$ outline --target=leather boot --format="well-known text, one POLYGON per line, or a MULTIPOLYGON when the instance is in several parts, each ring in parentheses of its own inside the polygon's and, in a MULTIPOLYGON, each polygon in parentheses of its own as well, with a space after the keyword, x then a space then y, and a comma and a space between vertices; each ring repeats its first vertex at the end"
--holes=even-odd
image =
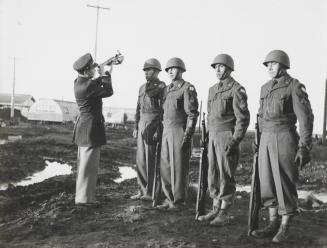
POLYGON ((214 219, 217 215, 219 211, 220 207, 220 201, 217 199, 213 199, 213 203, 212 210, 205 215, 199 216, 198 219, 200 221, 210 221, 214 219))
POLYGON ((290 231, 290 226, 291 216, 283 215, 282 218, 282 224, 281 224, 277 233, 272 240, 273 243, 281 243, 287 241, 289 237, 290 231))
POLYGON ((210 223, 211 226, 223 226, 229 224, 229 219, 230 219, 228 214, 228 210, 227 208, 225 209, 220 209, 219 213, 218 214, 210 223))
POLYGON ((131 196, 130 199, 133 200, 137 200, 141 199, 142 195, 142 194, 140 191, 136 194, 131 196))
POLYGON ((274 236, 277 232, 280 224, 277 213, 277 208, 269 208, 269 221, 270 219, 268 226, 265 227, 261 229, 252 231, 251 235, 256 238, 261 238, 270 237, 274 236))

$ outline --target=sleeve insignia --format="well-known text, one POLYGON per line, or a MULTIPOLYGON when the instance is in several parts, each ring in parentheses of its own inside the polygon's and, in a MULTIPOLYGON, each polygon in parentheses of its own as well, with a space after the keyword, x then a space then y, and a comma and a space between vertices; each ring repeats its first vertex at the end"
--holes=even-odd
POLYGON ((244 88, 240 88, 239 91, 244 94, 246 94, 246 92, 244 88))
POLYGON ((194 91, 195 90, 193 86, 190 86, 189 89, 190 91, 194 91))
POLYGON ((301 86, 300 89, 302 92, 307 94, 306 90, 304 86, 301 86))

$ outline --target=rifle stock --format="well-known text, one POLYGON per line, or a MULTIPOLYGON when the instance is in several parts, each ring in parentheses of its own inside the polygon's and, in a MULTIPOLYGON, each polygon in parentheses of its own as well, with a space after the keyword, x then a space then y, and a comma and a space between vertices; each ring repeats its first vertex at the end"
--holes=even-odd
POLYGON ((158 127, 158 141, 156 145, 156 146, 155 167, 153 188, 152 195, 152 202, 153 200, 152 206, 155 207, 159 204, 161 191, 161 184, 160 165, 161 153, 162 133, 162 124, 160 123, 158 127))
MULTIPOLYGON (((258 167, 258 161, 259 151, 253 154, 253 166, 252 177, 251 186, 250 201, 249 205, 248 226, 248 235, 250 236, 252 231, 258 229, 259 219, 259 213, 261 206, 261 198, 260 185, 260 181, 258 167)), ((256 144, 258 148, 260 143, 260 138, 259 123, 258 118, 259 116, 257 114, 257 121, 255 125, 255 144, 256 144)))
POLYGON ((201 153, 199 170, 198 187, 196 206, 195 220, 196 219, 197 220, 199 216, 203 215, 205 212, 205 199, 206 193, 208 186, 208 159, 207 155, 208 151, 206 139, 206 132, 205 117, 205 113, 203 113, 202 125, 201 132, 201 153))

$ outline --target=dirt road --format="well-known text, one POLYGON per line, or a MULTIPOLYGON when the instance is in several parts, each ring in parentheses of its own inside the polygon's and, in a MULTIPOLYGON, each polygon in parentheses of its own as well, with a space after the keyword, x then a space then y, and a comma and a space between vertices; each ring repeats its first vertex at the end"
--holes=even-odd
MULTIPOLYGON (((121 130, 108 130, 108 137, 109 142, 102 150, 101 167, 97 190, 97 196, 102 204, 97 208, 75 207, 74 201, 75 175, 61 176, 49 179, 43 182, 25 187, 11 187, 5 191, 0 191, 0 247, 276 247, 269 239, 259 240, 247 236, 247 215, 249 195, 245 192, 237 192, 235 203, 231 213, 232 217, 230 225, 220 228, 209 227, 206 223, 200 223, 194 220, 194 214, 195 190, 191 187, 189 191, 189 201, 187 207, 182 211, 176 212, 155 210, 150 208, 151 203, 131 200, 128 198, 137 191, 136 179, 126 180, 119 184, 112 181, 119 176, 118 167, 122 164, 134 164, 135 148, 135 141, 131 137, 131 131, 121 130)), ((11 178, 21 179, 44 163, 43 156, 58 158, 76 168, 76 147, 70 143, 71 127, 55 126, 48 126, 38 127, 27 126, 19 128, 2 130, 1 135, 7 133, 23 134, 23 140, 16 143, 7 144, 0 147, 0 170, 8 175, 0 180, 7 180, 9 174, 11 178), (24 166, 28 168, 19 177, 12 171, 20 171, 24 166)), ((312 202, 301 201, 300 205, 303 211, 293 222, 291 240, 282 247, 327 247, 327 217, 326 204, 321 204, 313 207, 312 202)), ((326 190, 326 176, 327 170, 325 154, 315 158, 312 166, 301 173, 300 188, 321 191, 326 190)), ((251 154, 248 142, 246 140, 242 147, 241 165, 237 171, 237 183, 242 184, 248 184, 250 179, 251 154)), ((190 182, 195 183, 197 178, 198 158, 193 158, 191 163, 190 182)), ((314 153, 321 154, 325 147, 316 147, 314 153)), ((265 213, 261 217, 263 223, 267 221, 267 217, 265 213)))

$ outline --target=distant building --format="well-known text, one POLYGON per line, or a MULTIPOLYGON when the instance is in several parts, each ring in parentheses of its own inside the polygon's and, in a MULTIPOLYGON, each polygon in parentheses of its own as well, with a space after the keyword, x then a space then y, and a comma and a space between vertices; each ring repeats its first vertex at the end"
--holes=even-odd
POLYGON ((117 124, 124 124, 128 122, 134 122, 135 120, 135 109, 131 108, 123 108, 107 107, 103 107, 103 115, 106 123, 117 124))
POLYGON ((31 106, 27 116, 28 120, 36 121, 59 122, 66 122, 75 121, 79 113, 77 104, 74 102, 65 101, 45 98, 39 99, 31 106))
MULTIPOLYGON (((34 104, 35 100, 33 97, 33 96, 26 94, 15 94, 14 103, 14 108, 21 111, 21 114, 26 117, 30 107, 34 104)), ((11 94, 5 93, 0 93, 0 107, 1 109, 6 108, 11 108, 11 94)))

